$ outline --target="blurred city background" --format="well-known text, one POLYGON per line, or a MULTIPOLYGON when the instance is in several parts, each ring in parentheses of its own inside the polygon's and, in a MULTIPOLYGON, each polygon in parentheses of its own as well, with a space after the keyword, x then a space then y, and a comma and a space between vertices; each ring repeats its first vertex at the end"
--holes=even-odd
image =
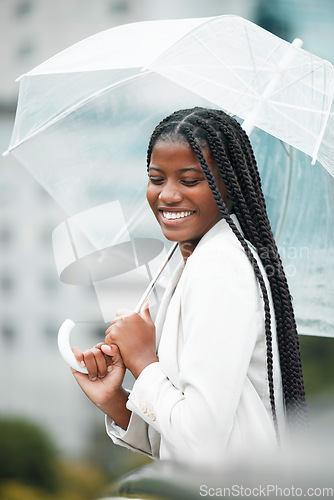
MULTIPOLYGON (((146 462, 143 458, 114 446, 105 434, 103 415, 81 392, 59 354, 56 343, 58 328, 65 318, 66 304, 79 294, 81 307, 89 311, 95 300, 90 291, 62 284, 58 277, 54 262, 51 236, 54 229, 66 217, 61 209, 28 172, 11 156, 0 158, 0 425, 0 475, 4 490, 0 488, 0 497, 5 500, 57 498, 57 478, 62 477, 62 499, 95 498, 102 493, 105 484, 127 471, 146 462), (34 466, 32 455, 41 453, 34 466)), ((121 24, 144 20, 210 16, 235 13, 256 23, 290 42, 297 37, 303 40, 305 49, 334 63, 334 0, 182 0, 26 0, 0 0, 0 152, 8 147, 14 121, 18 90, 17 77, 72 44, 88 36, 121 24)), ((333 416, 334 386, 334 339, 321 337, 301 337, 301 342, 307 394, 311 407, 319 410, 314 419, 318 422, 330 421, 333 416)), ((100 340, 99 331, 91 332, 92 343, 100 340)))

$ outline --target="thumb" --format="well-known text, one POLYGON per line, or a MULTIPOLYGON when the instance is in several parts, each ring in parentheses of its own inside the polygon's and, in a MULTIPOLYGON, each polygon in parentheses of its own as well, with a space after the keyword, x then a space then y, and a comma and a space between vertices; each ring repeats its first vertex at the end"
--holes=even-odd
POLYGON ((151 323, 153 322, 150 314, 149 307, 149 300, 146 300, 140 310, 140 312, 139 314, 146 323, 151 323))
POLYGON ((110 345, 104 344, 102 345, 101 346, 101 350, 104 354, 113 358, 112 363, 117 365, 118 364, 123 363, 119 349, 117 345, 113 344, 110 345))
POLYGON ((116 311, 115 315, 117 316, 115 317, 126 316, 133 314, 133 311, 128 309, 121 309, 117 311, 116 311))

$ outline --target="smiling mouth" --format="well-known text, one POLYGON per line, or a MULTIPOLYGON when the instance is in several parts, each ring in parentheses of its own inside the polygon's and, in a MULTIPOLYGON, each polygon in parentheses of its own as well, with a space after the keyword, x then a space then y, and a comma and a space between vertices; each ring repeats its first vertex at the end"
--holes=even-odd
POLYGON ((160 210, 163 216, 163 218, 169 220, 184 219, 190 216, 196 212, 194 211, 168 211, 160 210))

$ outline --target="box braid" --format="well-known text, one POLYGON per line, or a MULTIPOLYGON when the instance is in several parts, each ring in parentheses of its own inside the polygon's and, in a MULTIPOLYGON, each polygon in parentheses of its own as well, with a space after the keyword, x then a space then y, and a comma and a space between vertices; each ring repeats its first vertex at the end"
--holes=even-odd
POLYGON ((303 429, 307 428, 307 415, 298 336, 291 297, 279 253, 271 229, 261 185, 261 181, 253 151, 248 137, 236 120, 221 110, 206 109, 197 107, 174 112, 159 123, 152 134, 147 151, 147 166, 149 166, 152 150, 157 141, 188 143, 197 157, 221 214, 228 224, 240 243, 252 265, 261 290, 264 305, 268 384, 273 420, 278 438, 278 430, 274 391, 271 319, 268 294, 262 274, 257 262, 246 241, 247 240, 255 247, 268 277, 274 305, 284 400, 288 423, 295 428, 296 424, 303 429), (232 219, 216 185, 215 180, 202 152, 205 147, 209 149, 226 188, 234 211, 240 223, 244 236, 238 230, 232 219))

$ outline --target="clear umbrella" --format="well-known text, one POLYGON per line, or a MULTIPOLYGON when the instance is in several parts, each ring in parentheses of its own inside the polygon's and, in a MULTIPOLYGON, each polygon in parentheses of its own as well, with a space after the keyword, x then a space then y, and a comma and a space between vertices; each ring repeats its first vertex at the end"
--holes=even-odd
MULTIPOLYGON (((145 204, 146 174, 145 163, 146 147, 152 130, 161 119, 176 109, 195 106, 220 107, 245 121, 248 131, 254 127, 251 135, 263 177, 264 189, 272 224, 283 256, 283 262, 291 271, 288 275, 297 313, 300 332, 333 336, 332 282, 330 278, 334 246, 333 225, 333 184, 331 176, 323 169, 310 167, 308 163, 319 161, 330 174, 334 175, 334 113, 333 106, 334 72, 331 64, 273 35, 250 22, 235 16, 220 16, 212 18, 143 22, 122 26, 97 34, 67 49, 21 77, 18 109, 9 151, 18 158, 55 199, 70 217, 88 213, 75 222, 93 247, 106 254, 106 250, 121 243, 155 239, 162 241, 160 230, 145 204), (91 219, 91 210, 118 201, 121 215, 110 218, 124 221, 124 230, 113 229, 108 218, 107 231, 97 231, 91 219)), ((141 265, 135 257, 131 277, 147 275, 147 267, 153 275, 161 264, 157 244, 156 253, 143 257, 141 265)), ((115 302, 119 292, 119 277, 112 275, 107 288, 115 290, 115 302)), ((164 240, 165 252, 169 250, 169 243, 164 240)))

